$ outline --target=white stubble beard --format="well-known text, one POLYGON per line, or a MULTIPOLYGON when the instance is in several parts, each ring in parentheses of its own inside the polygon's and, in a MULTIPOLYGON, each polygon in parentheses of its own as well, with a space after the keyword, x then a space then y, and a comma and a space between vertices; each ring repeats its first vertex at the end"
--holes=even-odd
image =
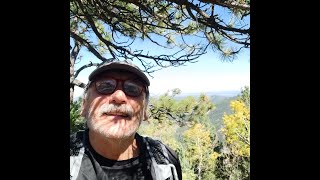
MULTIPOLYGON (((98 120, 93 115, 93 109, 94 108, 90 107, 87 119, 87 124, 89 129, 101 135, 106 138, 119 139, 125 139, 134 136, 134 135, 137 131, 141 123, 144 114, 145 109, 143 107, 141 112, 140 113, 140 119, 138 123, 133 123, 130 127, 126 127, 127 120, 122 120, 118 122, 110 127, 107 127, 107 124, 112 122, 106 118, 98 120)), ((108 104, 100 107, 98 111, 98 117, 101 117, 101 114, 103 114, 103 109, 110 104, 108 104)), ((132 107, 126 107, 130 109, 132 107)), ((134 113, 131 114, 134 116, 134 113)), ((125 105, 128 106, 130 105, 125 105)))

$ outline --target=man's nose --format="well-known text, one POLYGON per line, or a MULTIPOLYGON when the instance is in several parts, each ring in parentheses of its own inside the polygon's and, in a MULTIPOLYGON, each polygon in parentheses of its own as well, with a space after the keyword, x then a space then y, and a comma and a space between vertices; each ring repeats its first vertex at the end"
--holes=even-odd
POLYGON ((117 87, 117 88, 111 95, 111 97, 109 103, 122 104, 127 103, 127 99, 126 95, 123 90, 122 88, 117 87))

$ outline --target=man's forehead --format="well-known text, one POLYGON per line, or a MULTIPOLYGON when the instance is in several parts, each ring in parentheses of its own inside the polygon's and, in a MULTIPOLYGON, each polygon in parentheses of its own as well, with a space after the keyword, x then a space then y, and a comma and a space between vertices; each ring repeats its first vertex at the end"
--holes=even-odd
POLYGON ((131 72, 119 70, 111 70, 113 71, 109 71, 103 72, 98 75, 97 74, 97 78, 106 78, 111 77, 121 79, 137 79, 138 77, 137 75, 131 72))

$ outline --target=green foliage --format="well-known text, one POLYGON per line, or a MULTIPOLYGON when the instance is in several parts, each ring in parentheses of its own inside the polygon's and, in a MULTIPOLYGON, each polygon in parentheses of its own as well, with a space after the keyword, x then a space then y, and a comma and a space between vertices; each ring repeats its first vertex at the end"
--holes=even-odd
POLYGON ((215 179, 219 180, 223 180, 227 179, 232 180, 249 180, 250 178, 250 159, 245 157, 235 156, 233 156, 227 153, 222 153, 217 159, 216 163, 216 167, 214 173, 215 174, 217 178, 215 179))
POLYGON ((199 123, 203 123, 207 125, 210 124, 209 119, 209 114, 215 107, 211 101, 209 97, 204 94, 201 94, 197 101, 194 97, 190 96, 180 100, 175 100, 175 96, 181 93, 181 89, 174 89, 162 95, 157 99, 152 98, 150 101, 150 110, 151 118, 155 119, 161 123, 164 119, 168 119, 176 121, 182 125, 199 123))
POLYGON ((154 119, 149 119, 149 121, 147 122, 143 122, 140 127, 138 131, 139 134, 147 136, 160 140, 169 146, 174 150, 177 151, 180 145, 180 144, 175 136, 176 136, 176 132, 179 127, 177 124, 173 124, 171 120, 165 119, 160 123, 154 119))
POLYGON ((189 97, 180 101, 175 100, 175 96, 179 94, 182 91, 179 89, 174 89, 170 91, 169 91, 163 95, 156 99, 155 98, 151 98, 150 103, 150 109, 151 118, 157 120, 161 124, 163 120, 168 119, 172 120, 173 121, 171 122, 176 121, 183 125, 189 121, 194 107, 196 102, 194 98, 193 97, 189 97))
POLYGON ((249 109, 250 107, 250 90, 248 86, 245 86, 241 91, 240 95, 239 95, 238 99, 244 103, 249 109))
POLYGON ((197 123, 202 123, 206 125, 209 125, 209 115, 210 111, 214 110, 215 108, 214 104, 211 101, 209 97, 202 93, 203 94, 200 94, 197 104, 193 107, 193 112, 191 118, 190 118, 192 122, 197 123))
POLYGON ((75 132, 81 129, 84 129, 84 126, 85 122, 83 118, 82 118, 80 114, 81 102, 83 100, 79 99, 71 104, 70 113, 70 134, 75 132))
POLYGON ((185 180, 194 180, 196 179, 196 175, 193 171, 191 167, 190 168, 185 166, 182 166, 182 179, 185 180))

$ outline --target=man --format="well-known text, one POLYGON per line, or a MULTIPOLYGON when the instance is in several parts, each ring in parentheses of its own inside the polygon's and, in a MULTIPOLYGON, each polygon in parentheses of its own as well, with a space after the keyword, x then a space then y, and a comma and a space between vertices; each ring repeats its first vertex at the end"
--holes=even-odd
POLYGON ((87 127, 84 131, 80 131, 70 136, 70 179, 79 180, 98 180, 116 179, 121 180, 130 179, 138 180, 143 179, 147 180, 152 179, 162 180, 169 179, 182 179, 181 168, 179 160, 174 151, 159 141, 147 137, 143 137, 136 133, 142 121, 147 119, 147 109, 149 97, 148 87, 150 83, 146 75, 136 66, 125 61, 117 61, 103 64, 93 71, 89 76, 89 81, 85 89, 81 115, 85 117, 87 127))

